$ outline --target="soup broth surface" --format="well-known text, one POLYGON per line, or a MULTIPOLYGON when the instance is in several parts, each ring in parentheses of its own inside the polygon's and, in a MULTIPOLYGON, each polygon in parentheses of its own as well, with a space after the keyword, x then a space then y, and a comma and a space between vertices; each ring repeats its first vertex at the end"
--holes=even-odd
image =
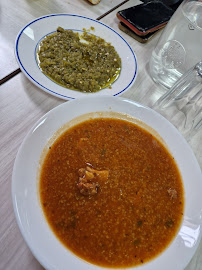
POLYGON ((183 217, 184 195, 181 177, 175 161, 163 144, 150 133, 138 125, 123 120, 110 118, 98 118, 85 121, 68 129, 51 145, 43 162, 40 177, 40 198, 43 210, 47 220, 54 233, 63 244, 78 256, 85 260, 94 264, 106 267, 130 267, 145 263, 160 254, 171 242, 179 229, 183 217))

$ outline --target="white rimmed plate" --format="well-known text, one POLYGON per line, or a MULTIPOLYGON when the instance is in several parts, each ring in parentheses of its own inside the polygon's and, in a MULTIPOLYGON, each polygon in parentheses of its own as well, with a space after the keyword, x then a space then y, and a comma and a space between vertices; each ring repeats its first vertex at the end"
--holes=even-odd
POLYGON ((88 263, 82 260, 73 254, 60 243, 51 230, 44 217, 38 197, 37 172, 40 157, 43 150, 48 141, 59 128, 69 121, 81 115, 92 112, 103 111, 111 111, 129 114, 153 128, 164 140, 175 159, 179 167, 183 180, 185 192, 185 205, 184 218, 179 231, 177 235, 168 248, 159 256, 153 260, 133 269, 148 270, 182 270, 189 262, 197 248, 201 238, 202 214, 202 198, 201 194, 202 186, 202 176, 200 168, 190 147, 173 125, 160 115, 151 109, 143 106, 133 101, 122 98, 106 96, 94 96, 67 102, 55 108, 42 117, 29 132, 25 138, 20 148, 15 161, 12 180, 12 194, 14 210, 19 227, 26 242, 35 256, 46 269, 94 270, 103 268, 88 263))
POLYGON ((134 82, 137 75, 137 62, 135 54, 127 42, 114 30, 108 26, 98 21, 82 16, 70 14, 52 14, 37 19, 31 22, 22 29, 16 38, 15 51, 16 58, 21 70, 27 77, 30 80, 38 87, 47 92, 62 99, 73 99, 89 95, 118 95, 129 89, 134 82), (82 32, 84 28, 90 33, 105 39, 105 40, 113 45, 121 58, 122 62, 122 66, 119 78, 112 84, 112 89, 108 88, 102 89, 101 91, 94 93, 84 93, 63 87, 53 81, 42 73, 38 66, 36 58, 36 51, 38 43, 47 35, 55 31, 58 26, 78 32, 82 32), (92 26, 95 30, 90 30, 92 26))

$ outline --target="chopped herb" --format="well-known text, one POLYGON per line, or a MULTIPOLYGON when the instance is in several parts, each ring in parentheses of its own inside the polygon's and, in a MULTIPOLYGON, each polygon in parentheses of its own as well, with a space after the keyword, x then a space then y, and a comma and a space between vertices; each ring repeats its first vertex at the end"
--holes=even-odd
POLYGON ((133 243, 136 247, 137 246, 140 244, 140 240, 139 239, 135 239, 133 243))
POLYGON ((142 220, 139 220, 137 223, 137 227, 139 227, 143 224, 142 220))
POLYGON ((174 224, 174 221, 172 219, 168 219, 165 223, 165 225, 167 228, 171 228, 174 224))

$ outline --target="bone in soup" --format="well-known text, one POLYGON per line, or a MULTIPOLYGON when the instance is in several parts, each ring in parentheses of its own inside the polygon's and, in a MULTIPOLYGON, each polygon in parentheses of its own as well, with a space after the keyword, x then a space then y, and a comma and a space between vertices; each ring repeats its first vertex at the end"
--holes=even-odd
POLYGON ((78 256, 91 263, 105 267, 130 267, 145 263, 154 258, 167 248, 177 234, 182 220, 184 207, 184 194, 182 180, 176 162, 164 145, 152 134, 140 126, 125 120, 113 118, 97 118, 85 121, 70 128, 58 137, 54 143, 50 146, 42 165, 39 188, 42 207, 47 221, 57 238, 69 249, 78 256))

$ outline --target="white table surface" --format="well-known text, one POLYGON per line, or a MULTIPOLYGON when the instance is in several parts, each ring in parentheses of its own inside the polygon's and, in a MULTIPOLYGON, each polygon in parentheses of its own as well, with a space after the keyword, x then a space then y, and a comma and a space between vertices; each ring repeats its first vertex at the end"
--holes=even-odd
POLYGON ((37 18, 48 14, 59 13, 66 13, 77 14, 93 18, 94 19, 98 18, 101 15, 108 11, 112 8, 124 1, 120 0, 103 0, 97 5, 93 5, 86 0, 64 0, 50 0, 52 1, 44 0, 0 0, 0 52, 1 58, 0 79, 12 72, 14 70, 18 68, 18 66, 15 60, 14 51, 14 45, 17 35, 23 27, 31 21, 37 18))
MULTIPOLYGON (((34 85, 20 72, 20 73, 0 86, 0 147, 1 151, 0 160, 0 270, 38 270, 43 269, 31 253, 20 233, 13 212, 11 196, 11 183, 13 164, 19 147, 23 139, 29 130, 38 119, 51 109, 65 101, 52 96, 39 89, 34 85)), ((100 4, 94 6, 90 4, 85 0, 63 1, 51 1, 45 0, 39 1, 23 0, 19 1, 3 0, 0 4, 0 60, 1 58, 0 79, 17 69, 18 67, 14 57, 14 42, 17 34, 22 27, 30 21, 37 17, 47 14, 63 12, 70 13, 74 13, 94 18, 98 17, 123 1, 114 0, 101 0, 100 4)), ((121 9, 140 3, 138 0, 131 0, 106 16, 100 20, 113 28, 123 36, 131 46, 136 54, 138 62, 138 75, 136 81, 129 91, 121 95, 134 100, 148 106, 152 106, 155 101, 166 91, 154 83, 149 76, 148 71, 148 62, 152 51, 158 39, 158 35, 146 44, 139 43, 129 36, 119 30, 116 16, 116 12, 121 9)), ((190 144, 202 169, 202 157, 201 152, 202 138, 202 134, 199 133, 191 139, 190 144)), ((186 270, 202 270, 202 241, 197 251, 186 270)))

